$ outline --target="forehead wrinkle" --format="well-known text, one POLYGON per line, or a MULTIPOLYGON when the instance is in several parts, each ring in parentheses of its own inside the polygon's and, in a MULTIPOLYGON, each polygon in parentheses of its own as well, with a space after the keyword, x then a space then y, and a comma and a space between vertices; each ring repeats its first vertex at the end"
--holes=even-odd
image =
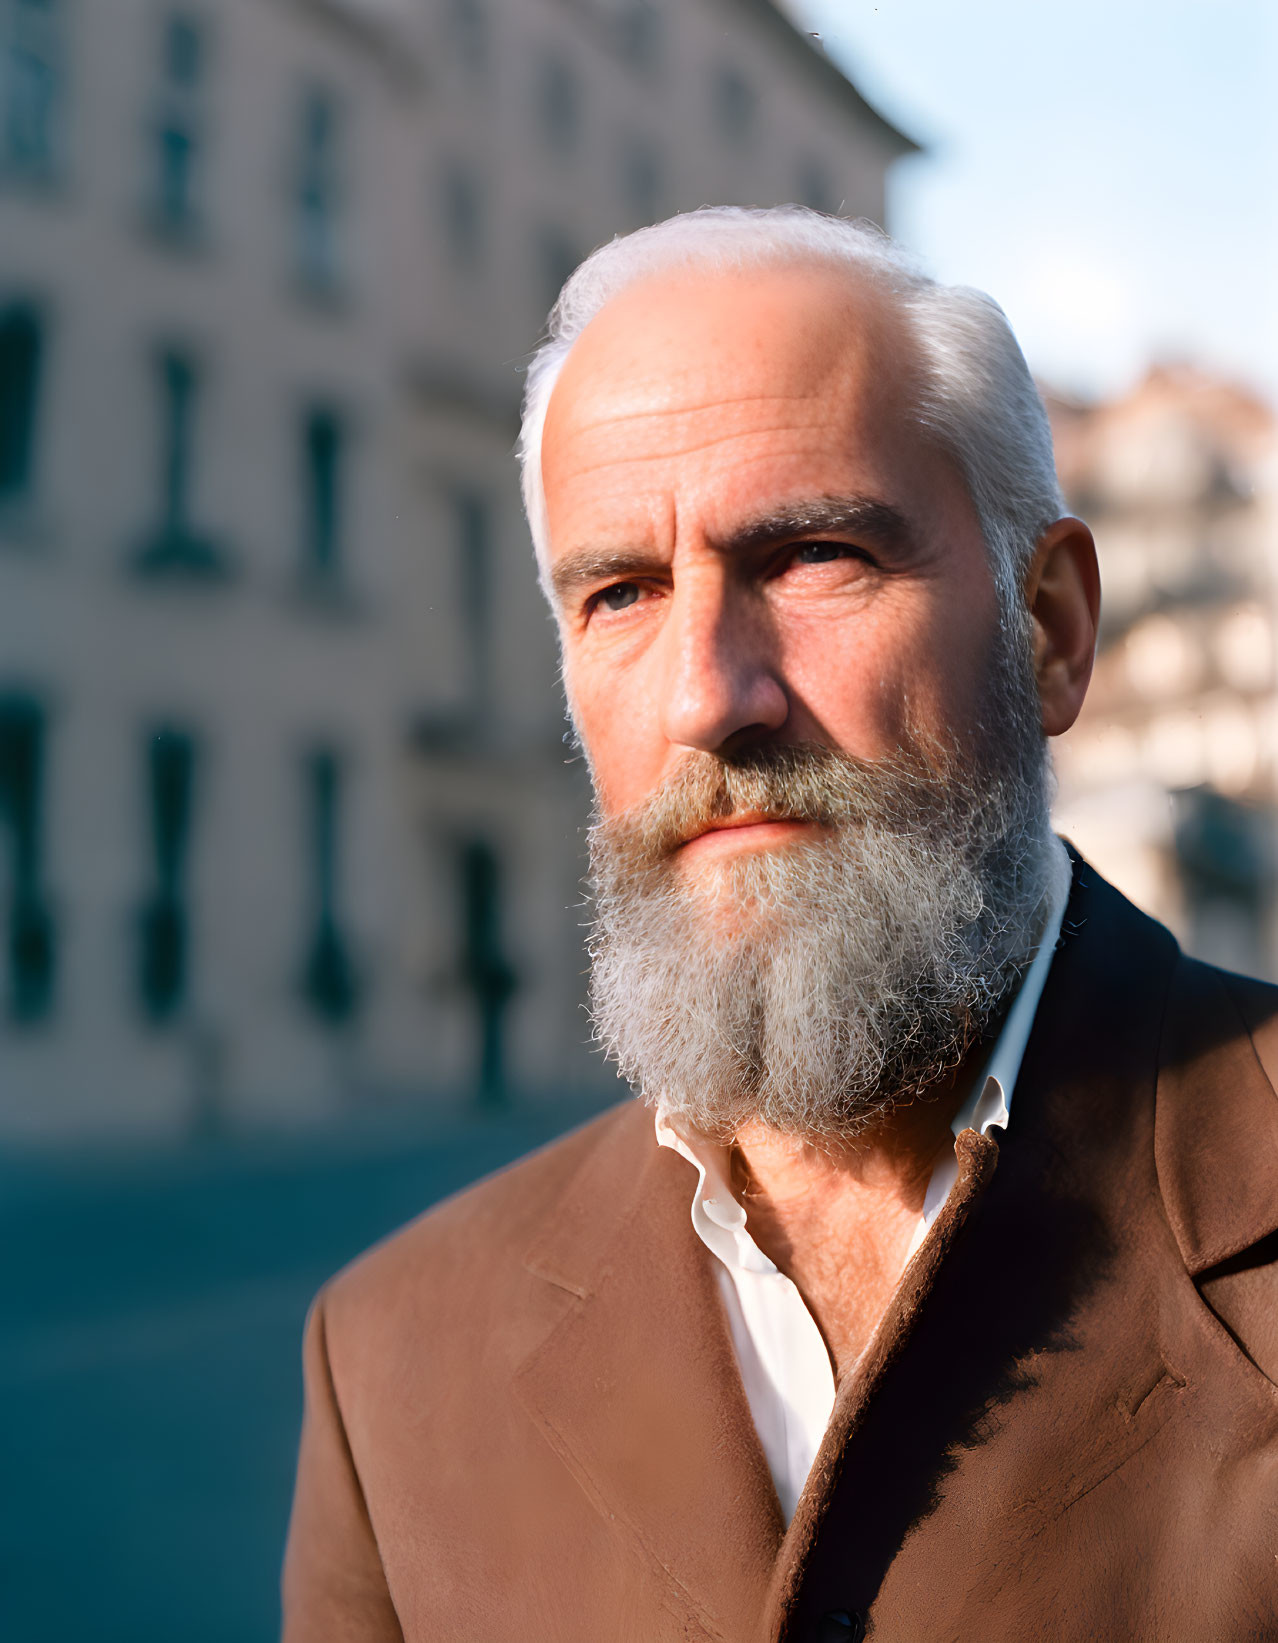
POLYGON ((786 427, 734 429, 693 443, 678 443, 666 448, 638 453, 623 451, 606 454, 593 461, 575 461, 572 466, 573 477, 585 476, 612 467, 667 461, 674 457, 697 454, 737 441, 753 438, 767 438, 778 442, 768 451, 770 456, 812 455, 816 452, 813 446, 795 446, 792 450, 779 442, 780 436, 786 433, 796 434, 810 432, 810 425, 796 424, 786 427))
POLYGON ((735 405, 748 405, 775 401, 783 403, 809 403, 817 396, 811 392, 788 394, 774 392, 751 394, 726 391, 724 394, 691 404, 684 403, 628 410, 617 410, 584 419, 590 428, 603 427, 652 418, 690 416, 735 405))

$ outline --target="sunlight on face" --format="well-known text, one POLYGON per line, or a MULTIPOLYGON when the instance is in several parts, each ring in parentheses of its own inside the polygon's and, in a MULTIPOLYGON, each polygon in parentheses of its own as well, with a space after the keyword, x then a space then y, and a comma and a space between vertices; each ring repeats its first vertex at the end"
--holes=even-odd
MULTIPOLYGON (((975 722, 984 661, 998 625, 995 589, 974 509, 950 460, 926 442, 910 419, 908 393, 915 360, 901 323, 878 293, 843 270, 792 266, 723 274, 679 273, 645 281, 616 297, 581 334, 551 398, 541 456, 567 686, 604 813, 627 810, 657 788, 693 752, 730 751, 762 742, 813 743, 871 760, 890 757, 908 740, 946 742, 975 722)), ((687 862, 784 845, 795 830, 745 827, 697 843, 687 862)))

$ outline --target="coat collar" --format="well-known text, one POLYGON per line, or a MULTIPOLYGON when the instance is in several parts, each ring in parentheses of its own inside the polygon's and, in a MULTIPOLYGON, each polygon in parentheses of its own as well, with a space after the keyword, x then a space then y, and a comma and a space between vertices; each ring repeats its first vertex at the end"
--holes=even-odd
POLYGON ((1240 1253, 1278 1229, 1278 1097, 1259 1056, 1255 1040, 1278 1014, 1274 990, 1183 959, 1172 982, 1163 1037, 1155 1138, 1157 1169, 1168 1217, 1187 1268, 1194 1277, 1240 1253))
MULTIPOLYGON (((1065 922, 1066 948, 1059 954, 1045 993, 1036 1038, 1087 1039, 1107 1001, 1118 997, 1132 1017, 1124 1033, 1137 1045, 1156 1046, 1154 1149, 1158 1181, 1168 1219, 1187 1270, 1194 1276, 1256 1244, 1278 1228, 1278 1096, 1253 1041, 1276 1023, 1278 997, 1272 988, 1228 974, 1184 956, 1166 930, 1141 913, 1075 855, 1073 888, 1065 922), (1082 1004, 1091 995, 1095 1008, 1082 1004)), ((1111 1048, 1103 1034, 1088 1048, 1102 1068, 1111 1048)))
POLYGON ((598 1510, 627 1527, 681 1615, 692 1613, 709 1636, 735 1639, 751 1634, 765 1605, 767 1586, 784 1531, 781 1511, 743 1389, 708 1253, 695 1235, 688 1208, 696 1174, 684 1159, 656 1144, 650 1111, 636 1103, 618 1119, 564 1194, 559 1212, 525 1262, 530 1270, 574 1296, 576 1302, 516 1373, 515 1391, 598 1510))

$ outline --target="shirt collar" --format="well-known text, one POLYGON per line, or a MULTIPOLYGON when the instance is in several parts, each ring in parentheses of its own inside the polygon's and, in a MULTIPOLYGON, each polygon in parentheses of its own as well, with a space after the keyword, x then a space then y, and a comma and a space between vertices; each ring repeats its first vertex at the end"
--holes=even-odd
POLYGON ((777 1271, 771 1260, 761 1252, 746 1228, 747 1215, 730 1182, 730 1149, 676 1122, 659 1106, 656 1113, 656 1137, 659 1145, 675 1150, 699 1171, 691 1208, 693 1226, 702 1242, 728 1266, 767 1273, 777 1271))
POLYGON ((955 1136, 968 1127, 983 1135, 993 1128, 1007 1129, 1015 1085, 1059 937, 1069 896, 1072 872, 1068 853, 1059 838, 1054 838, 1048 906, 1038 947, 1010 1008, 990 1056, 973 1085, 972 1094, 953 1119, 952 1129, 955 1136))

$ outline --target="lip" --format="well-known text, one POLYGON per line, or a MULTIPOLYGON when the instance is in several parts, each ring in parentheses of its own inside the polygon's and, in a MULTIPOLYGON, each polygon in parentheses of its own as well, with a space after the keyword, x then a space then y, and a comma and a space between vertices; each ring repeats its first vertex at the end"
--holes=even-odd
POLYGON ((810 830, 813 824, 799 819, 769 817, 756 812, 741 812, 728 817, 713 820, 700 832, 692 836, 679 847, 679 854, 696 853, 709 849, 762 847, 788 842, 799 832, 810 830))

